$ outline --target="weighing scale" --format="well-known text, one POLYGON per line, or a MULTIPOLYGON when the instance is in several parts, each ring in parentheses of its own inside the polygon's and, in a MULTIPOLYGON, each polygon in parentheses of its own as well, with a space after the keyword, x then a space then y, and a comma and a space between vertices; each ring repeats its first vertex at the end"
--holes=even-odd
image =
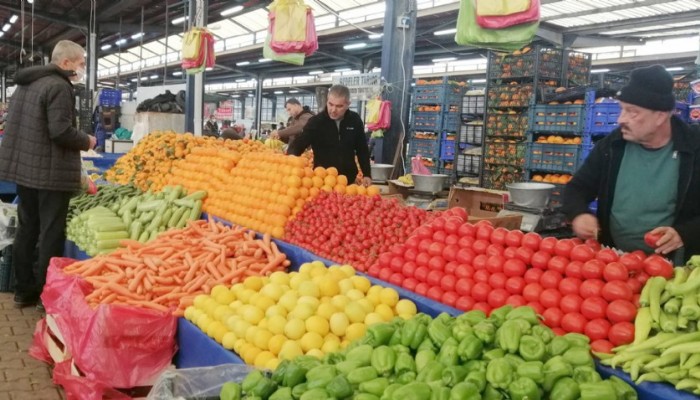
POLYGON ((552 207, 536 208, 520 206, 510 202, 504 205, 504 209, 498 213, 498 217, 513 215, 523 215, 520 230, 528 232, 540 232, 560 229, 566 226, 566 217, 559 209, 559 207, 552 207))
POLYGON ((444 191, 436 192, 430 192, 420 191, 413 189, 408 189, 409 195, 405 200, 405 205, 411 205, 424 210, 442 210, 447 209, 448 204, 448 200, 447 198, 448 192, 444 191))

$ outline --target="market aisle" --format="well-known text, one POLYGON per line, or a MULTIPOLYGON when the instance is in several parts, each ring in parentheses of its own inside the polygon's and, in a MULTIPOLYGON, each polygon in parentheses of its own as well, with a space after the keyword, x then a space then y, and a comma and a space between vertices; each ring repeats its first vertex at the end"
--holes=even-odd
POLYGON ((64 399, 63 391, 53 384, 50 373, 50 368, 45 364, 29 356, 27 352, 32 340, 32 336, 36 322, 40 319, 41 315, 33 308, 17 309, 13 307, 12 293, 0 293, 0 400, 53 400, 64 399))

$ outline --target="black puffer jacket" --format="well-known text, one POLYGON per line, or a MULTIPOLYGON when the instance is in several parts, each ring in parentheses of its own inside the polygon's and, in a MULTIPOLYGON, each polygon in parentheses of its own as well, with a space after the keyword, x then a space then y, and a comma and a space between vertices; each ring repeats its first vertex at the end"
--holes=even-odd
POLYGON ((4 137, 0 146, 0 180, 5 180, 36 189, 64 191, 78 191, 81 187, 81 165, 80 150, 89 150, 89 136, 77 130, 75 116, 75 101, 73 86, 68 78, 73 72, 63 70, 53 64, 45 66, 31 67, 18 72, 15 81, 19 86, 11 98, 5 130, 4 137))
MULTIPOLYGON (((607 137, 598 142, 585 162, 569 183, 565 186, 563 198, 563 210, 571 220, 580 214, 588 212, 588 204, 597 197, 598 201, 597 215, 602 232, 600 240, 603 244, 614 246, 610 230, 610 216, 617 177, 624 153, 626 142, 618 128, 607 137)), ((677 204, 673 227, 681 236, 685 248, 684 255, 686 259, 695 254, 700 254, 700 129, 691 127, 672 116, 672 131, 673 149, 678 153, 680 160, 677 204)), ((649 188, 649 197, 654 196, 653 188, 649 188)), ((645 198, 638 201, 644 202, 645 198)))

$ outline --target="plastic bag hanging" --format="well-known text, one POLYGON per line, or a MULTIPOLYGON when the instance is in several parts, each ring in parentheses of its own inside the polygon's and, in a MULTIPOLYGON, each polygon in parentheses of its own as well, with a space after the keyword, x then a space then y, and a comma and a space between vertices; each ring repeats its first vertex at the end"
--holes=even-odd
POLYGON ((305 54, 302 52, 278 53, 270 48, 271 33, 268 31, 265 42, 263 48, 263 57, 273 60, 287 63, 299 66, 303 66, 305 61, 305 54))
POLYGON ((367 123, 367 128, 373 131, 381 129, 387 129, 390 127, 391 115, 391 101, 381 101, 379 106, 379 110, 376 122, 372 123, 367 123))
POLYGON ((276 0, 270 7, 270 11, 268 15, 270 26, 271 39, 269 45, 271 50, 279 54, 294 53, 303 53, 307 56, 312 55, 318 48, 318 42, 315 27, 315 22, 311 8, 307 6, 300 0, 276 0))
POLYGON ((476 16, 505 16, 514 14, 524 12, 531 8, 531 0, 476 0, 476 16))
POLYGON ((478 14, 478 4, 483 3, 484 0, 477 0, 477 22, 482 28, 497 29, 505 28, 526 23, 539 21, 540 17, 540 0, 531 0, 529 8, 523 11, 505 15, 487 16, 478 14))
POLYGON ((499 51, 504 51, 509 52, 517 50, 530 43, 534 37, 539 26, 539 22, 532 22, 501 29, 489 29, 480 27, 476 21, 475 0, 461 0, 457 23, 457 31, 455 37, 455 42, 461 45, 466 46, 484 47, 499 51))
POLYGON ((367 125, 374 124, 379 121, 379 114, 382 102, 380 99, 375 98, 368 101, 365 107, 366 111, 366 115, 365 122, 367 125))

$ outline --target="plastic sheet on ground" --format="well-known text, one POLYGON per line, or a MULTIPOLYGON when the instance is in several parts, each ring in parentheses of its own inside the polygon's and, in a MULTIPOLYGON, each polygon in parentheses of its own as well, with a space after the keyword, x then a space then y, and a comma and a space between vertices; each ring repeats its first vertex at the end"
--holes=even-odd
POLYGON ((220 390, 224 383, 231 381, 241 382, 245 377, 253 368, 245 365, 235 364, 227 364, 214 367, 206 367, 183 369, 164 372, 153 387, 146 400, 168 400, 185 398, 188 400, 206 400, 212 398, 218 398, 220 390))

